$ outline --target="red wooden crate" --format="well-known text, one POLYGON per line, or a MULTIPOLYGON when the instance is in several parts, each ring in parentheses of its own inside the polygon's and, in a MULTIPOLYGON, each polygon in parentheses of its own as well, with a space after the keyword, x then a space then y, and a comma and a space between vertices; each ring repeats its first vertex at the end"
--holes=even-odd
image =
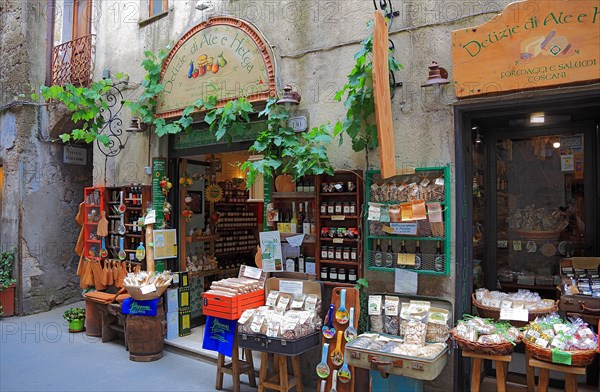
POLYGON ((203 303, 203 314, 230 320, 238 320, 244 310, 258 307, 265 304, 264 290, 260 290, 254 292, 238 295, 234 297, 228 297, 206 293, 202 293, 203 303))

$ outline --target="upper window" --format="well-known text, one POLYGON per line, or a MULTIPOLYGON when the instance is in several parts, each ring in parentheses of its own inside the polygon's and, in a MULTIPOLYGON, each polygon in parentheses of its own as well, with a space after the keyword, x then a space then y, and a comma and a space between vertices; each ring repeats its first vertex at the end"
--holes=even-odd
POLYGON ((152 17, 160 14, 167 11, 168 1, 169 0, 149 0, 149 17, 152 17))

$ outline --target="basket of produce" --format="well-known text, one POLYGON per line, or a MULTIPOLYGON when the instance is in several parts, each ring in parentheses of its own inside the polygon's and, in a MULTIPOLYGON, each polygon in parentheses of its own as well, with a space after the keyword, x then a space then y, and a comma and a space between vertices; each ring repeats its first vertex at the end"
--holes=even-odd
MULTIPOLYGON (((505 293, 497 291, 489 291, 486 289, 479 289, 477 292, 472 294, 472 301, 477 310, 478 315, 483 318, 488 318, 499 321, 502 308, 523 309, 528 309, 528 320, 532 321, 541 316, 556 312, 558 309, 557 301, 549 299, 542 299, 538 293, 534 293, 527 290, 521 290, 515 293, 505 293)), ((526 326, 528 322, 522 321, 509 320, 512 326, 521 327, 526 326)))
POLYGON ((527 351, 533 357, 541 361, 558 363, 576 366, 587 366, 591 364, 595 357, 598 346, 598 335, 594 333, 590 327, 581 318, 573 318, 569 321, 562 320, 557 313, 546 316, 537 319, 526 327, 523 336, 523 341, 527 351))
POLYGON ((516 346, 521 340, 521 336, 518 329, 506 322, 496 322, 491 319, 487 319, 466 315, 464 319, 459 321, 456 327, 450 331, 452 338, 462 350, 478 354, 487 355, 510 355, 516 346))
POLYGON ((141 271, 137 273, 128 273, 124 280, 124 287, 133 299, 139 301, 159 298, 170 285, 173 277, 171 271, 165 271, 161 273, 156 272, 152 273, 145 271, 141 271))

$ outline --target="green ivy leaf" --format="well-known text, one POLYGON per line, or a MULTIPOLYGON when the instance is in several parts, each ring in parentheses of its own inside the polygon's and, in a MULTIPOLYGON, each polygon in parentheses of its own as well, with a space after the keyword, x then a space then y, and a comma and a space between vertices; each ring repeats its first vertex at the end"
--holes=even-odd
POLYGON ((97 141, 103 144, 104 146, 109 147, 110 143, 109 137, 108 136, 104 134, 101 134, 97 136, 97 141))

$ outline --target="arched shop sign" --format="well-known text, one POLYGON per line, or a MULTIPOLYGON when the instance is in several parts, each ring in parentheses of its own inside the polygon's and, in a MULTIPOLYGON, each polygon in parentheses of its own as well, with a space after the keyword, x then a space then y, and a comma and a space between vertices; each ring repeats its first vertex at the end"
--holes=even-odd
POLYGON ((158 97, 156 117, 167 118, 180 115, 185 107, 192 105, 197 99, 209 96, 218 96, 218 105, 224 105, 227 101, 244 96, 250 101, 262 101, 276 95, 274 62, 271 49, 258 30, 246 21, 231 17, 213 17, 195 26, 179 39, 166 58, 161 71, 161 81, 165 89, 158 97))
POLYGON ((567 1, 563 0, 529 0, 509 4, 501 14, 497 15, 485 24, 476 27, 452 31, 453 76, 456 96, 462 98, 486 94, 525 90, 551 86, 566 85, 600 80, 600 3, 596 0, 567 1))

